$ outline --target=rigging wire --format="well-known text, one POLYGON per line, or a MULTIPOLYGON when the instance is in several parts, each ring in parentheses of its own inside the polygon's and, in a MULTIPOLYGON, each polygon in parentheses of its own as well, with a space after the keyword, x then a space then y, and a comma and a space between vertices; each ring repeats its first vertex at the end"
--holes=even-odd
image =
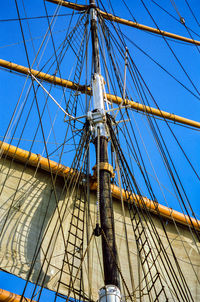
MULTIPOLYGON (((165 120, 171 132, 178 144, 185 157, 189 163, 192 169, 199 180, 200 180, 199 176, 197 172, 191 162, 183 149, 180 144, 180 143, 177 138, 174 134, 171 128, 168 123, 169 122, 165 120)), ((158 106, 157 101, 156 103, 154 98, 153 97, 154 101, 154 102, 157 108, 160 110, 158 106)), ((130 58, 133 64, 134 64, 132 58, 130 58)), ((114 44, 117 46, 117 43, 114 44)), ((114 41, 116 42, 115 38, 114 41)), ((177 81, 180 83, 182 82, 177 81)), ((151 105, 149 104, 148 104, 149 106, 151 105)), ((133 43, 135 44, 134 41, 133 43)))
MULTIPOLYGON (((31 17, 27 17, 27 16, 23 18, 23 16, 20 20, 22 21, 38 19, 47 19, 47 18, 46 14, 45 16, 39 16, 31 17)), ((72 12, 74 13, 62 14, 57 14, 57 17, 62 17, 75 15, 82 14, 81 12, 72 12)), ((19 21, 19 19, 17 18, 14 18, 10 19, 0 19, 0 22, 6 22, 15 21, 19 21)), ((49 18, 56 17, 53 15, 48 15, 49 18)))
MULTIPOLYGON (((163 66, 151 56, 136 44, 133 40, 129 38, 126 34, 122 33, 125 38, 141 52, 146 56, 160 68, 165 72, 173 79, 178 83, 191 94, 196 98, 199 100, 200 100, 200 97, 197 95, 184 84, 174 75, 171 73, 163 66)), ((112 37, 113 39, 115 38, 113 37, 112 37)))
MULTIPOLYGON (((74 175, 73 177, 70 177, 70 172, 67 177, 65 179, 65 184, 60 194, 60 196, 59 200, 62 200, 62 198, 65 188, 67 191, 66 196, 69 196, 69 191, 73 193, 73 188, 74 186, 75 188, 77 183, 78 177, 78 175, 74 175), (72 183, 73 185, 73 187, 72 188, 72 183)), ((63 220, 65 216, 66 211, 68 207, 69 201, 69 197, 67 203, 62 203, 62 205, 60 209, 58 207, 58 200, 56 203, 56 208, 58 212, 59 216, 58 215, 56 226, 58 222, 60 222, 59 227, 62 231, 64 237, 63 238, 63 242, 65 242, 65 239, 63 227, 63 220), (61 217, 59 213, 63 213, 61 217)), ((82 167, 82 162, 80 159, 81 154, 80 150, 77 150, 77 152, 73 162, 72 167, 73 170, 77 169, 80 164, 82 167)), ((36 283, 35 290, 40 277, 41 273, 45 263, 46 256, 45 255, 42 265, 41 263, 41 268, 38 276, 38 280, 36 283)), ((51 243, 55 241, 53 240, 52 242, 53 237, 51 238, 50 238, 46 253, 48 253, 49 247, 50 249, 51 243)), ((33 259, 33 265, 35 262, 40 249, 38 249, 33 259)), ((44 233, 40 246, 40 248, 43 241, 44 241, 45 235, 44 233)), ((83 148, 83 143, 80 142, 80 148, 83 148)), ((49 225, 50 227, 53 217, 52 215, 51 221, 50 219, 49 225)), ((53 249, 49 257, 51 258, 53 254, 53 249)), ((45 276, 44 274, 43 284, 41 285, 44 286, 45 276)), ((82 138, 82 142, 85 140, 84 135, 82 138)), ((46 272, 50 263, 50 259, 48 262, 49 263, 47 267, 46 272)), ((45 233, 48 231, 48 227, 45 232, 45 233)), ((54 232, 53 231, 52 236, 54 236, 54 232)), ((87 133, 87 137, 88 135, 87 131, 85 131, 87 133)), ((56 175, 55 177, 55 182, 56 180, 56 175)), ((66 246, 65 249, 67 251, 66 246)), ((31 275, 31 271, 30 269, 30 273, 31 275)), ((81 169, 78 170, 81 171, 81 169)), ((87 143, 86 146, 88 145, 87 143)), ((33 294, 34 296, 34 291, 33 294)))
MULTIPOLYGON (((18 45, 23 44, 23 41, 20 41, 18 42, 6 45, 0 46, 0 49, 8 47, 10 47, 18 45)), ((25 40, 27 44, 27 42, 32 42, 32 41, 40 39, 44 37, 44 35, 40 36, 34 37, 31 39, 27 39, 25 40)), ((56 33, 63 32, 66 30, 57 30, 59 31, 53 31, 56 33)))
MULTIPOLYGON (((47 103, 47 110, 48 112, 51 125, 51 129, 49 133, 49 135, 47 139, 47 143, 51 134, 51 130, 53 132, 55 143, 56 141, 56 137, 55 133, 53 129, 53 125, 51 119, 50 113, 49 111, 49 107, 47 103)), ((27 20, 27 24, 29 32, 29 33, 31 40, 33 52, 35 57, 37 57, 37 56, 34 45, 32 36, 29 24, 29 21, 27 20)), ((23 9, 26 17, 27 18, 27 15, 24 3, 24 1, 22 0, 23 9)), ((38 68, 39 66, 39 61, 38 63, 36 59, 37 67, 38 68)), ((43 154, 45 150, 43 150, 42 154, 43 154)), ((56 117, 55 117, 54 122, 55 124, 55 121, 56 117)), ((58 106, 60 106, 59 104, 58 106)), ((37 170, 36 171, 37 173, 37 170)))
MULTIPOLYGON (((186 76, 193 87, 198 94, 199 96, 200 94, 198 89, 189 75, 179 59, 178 58, 177 56, 170 45, 165 37, 163 35, 163 38, 169 49, 176 60, 186 76)), ((145 4, 143 0, 140 0, 148 14, 152 20, 158 30, 160 30, 155 20, 149 10, 145 4)))
POLYGON ((190 11, 196 22, 199 27, 200 25, 200 24, 197 18, 194 13, 194 12, 189 4, 187 0, 185 0, 186 3, 190 11))
POLYGON ((181 23, 184 23, 185 22, 180 13, 176 5, 174 0, 170 0, 171 3, 174 8, 180 19, 181 23))
MULTIPOLYGON (((176 5, 174 0, 170 0, 178 15, 180 19, 180 22, 185 26, 186 30, 188 33, 191 39, 194 40, 191 33, 189 29, 186 25, 185 19, 182 17, 181 16, 179 11, 176 5)), ((198 52, 200 53, 199 47, 196 45, 195 45, 198 52)))
MULTIPOLYGON (((158 132, 161 137, 161 139, 164 145, 164 147, 167 151, 167 153, 169 157, 171 163, 172 163, 174 171, 175 171, 177 177, 178 177, 180 185, 183 190, 184 191, 183 187, 180 181, 180 179, 177 172, 175 168, 172 160, 169 154, 169 152, 166 147, 166 145, 162 136, 159 128, 157 124, 155 119, 153 119, 155 123, 156 127, 158 130, 158 132)), ((144 84, 151 96, 153 99, 153 97, 148 88, 146 84, 143 80, 136 66, 135 67, 136 69, 138 74, 139 74, 144 84)), ((153 127, 154 130, 154 127, 152 123, 152 120, 148 118, 148 119, 151 123, 151 124, 153 127)), ((148 105, 150 104, 148 102, 146 96, 145 97, 148 105)), ((155 133, 157 138, 156 139, 157 141, 158 137, 158 133, 157 135, 155 131, 155 133)), ((185 196, 188 202, 189 202, 187 197, 184 192, 184 194, 185 196)), ((188 211, 185 207, 185 210, 189 216, 188 211)), ((192 212, 192 213, 195 218, 195 215, 193 211, 192 212)), ((176 183, 175 181, 175 186, 178 188, 176 183)), ((178 194, 180 195, 180 191, 178 190, 178 194)), ((191 210, 191 206, 189 203, 189 207, 191 210)), ((198 239, 198 233, 196 233, 197 237, 198 239)), ((166 155, 165 158, 166 159, 167 159, 166 155)), ((175 180, 173 176, 172 178, 175 180)), ((170 170, 171 172, 170 173, 173 171, 171 170, 170 170)), ((182 197, 181 200, 183 201, 182 197)), ((149 117, 149 115, 146 116, 149 117)), ((155 99, 154 100, 155 102, 155 99)))
MULTIPOLYGON (((37 107, 38 113, 40 120, 41 128, 43 136, 45 147, 47 155, 48 158, 47 146, 46 148, 45 139, 43 128, 41 122, 41 116, 39 110, 36 94, 35 87, 34 89, 34 84, 33 82, 33 86, 35 97, 35 99, 37 107)), ((20 25, 23 38, 24 42, 24 45, 26 53, 28 64, 30 69, 30 66, 27 50, 25 42, 24 35, 22 27, 21 22, 20 23, 20 25)), ((19 19, 20 20, 20 17, 18 7, 17 0, 15 0, 16 7, 19 19)), ((22 296, 23 298, 26 288, 26 286, 25 286, 22 296)), ((56 197, 55 187, 54 189, 55 197, 56 197)), ((53 180, 52 178, 52 182, 53 184, 53 180)))
POLYGON ((185 282, 184 281, 184 283, 185 283, 185 282))
MULTIPOLYGON (((123 172, 127 176, 124 176, 124 181, 126 179, 128 182, 129 177, 127 173, 126 174, 125 172, 127 168, 128 173, 130 173, 130 170, 123 155, 120 150, 120 153, 118 153, 119 159, 120 157, 120 162, 123 168, 121 170, 121 174, 123 172), (126 167, 122 165, 124 165, 124 163, 126 163, 126 167)), ((118 143, 116 139, 112 142, 115 144, 115 149, 117 153, 118 152, 116 148, 120 148, 118 143), (116 142, 117 144, 116 146, 116 142)), ((153 227, 153 222, 151 217, 149 213, 145 210, 146 215, 150 217, 149 218, 153 227)), ((129 186, 129 188, 127 188, 125 187, 126 192, 134 192, 133 187, 132 190, 129 186)), ((112 139, 113 139, 112 135, 114 135, 114 134, 110 127, 110 131, 112 139)), ((144 211, 142 209, 145 209, 145 207, 143 204, 142 208, 140 206, 140 211, 144 211)), ((154 231, 156 235, 157 234, 156 236, 158 236, 156 229, 154 225, 154 231)), ((137 187, 137 192, 138 196, 141 196, 138 190, 138 188, 137 187)), ((127 196, 127 200, 128 199, 131 197, 127 196)), ((160 241, 159 245, 162 246, 160 241)), ((143 218, 145 222, 145 217, 143 217, 143 218)), ((187 298, 186 300, 184 299, 183 301, 187 301, 187 298)), ((140 204, 138 200, 138 205, 140 204)), ((149 230, 151 234, 153 233, 149 230)), ((178 282, 178 278, 176 281, 178 282)), ((134 205, 133 203, 130 204, 134 205)), ((164 256, 167 257, 167 255, 164 256)), ((181 295, 183 294, 181 293, 180 293, 181 295)), ((122 175, 123 177, 123 174, 120 175, 122 175)), ((136 209, 137 211, 137 206, 136 209)), ((172 265, 171 268, 172 270, 172 265)), ((172 285, 173 287, 173 282, 172 285)), ((130 182, 129 185, 130 186, 130 182)), ((164 249, 163 251, 165 251, 164 249)), ((135 183, 135 180, 134 181, 135 183)), ((136 183, 135 184, 136 186, 136 183)), ((148 225, 147 226, 148 228, 148 225)), ((169 275, 168 276, 169 278, 169 275)))
MULTIPOLYGON (((188 91, 199 100, 200 100, 200 97, 197 95, 192 91, 185 85, 172 74, 165 68, 154 59, 141 48, 125 34, 123 33, 122 32, 119 26, 118 25, 118 30, 120 34, 126 38, 132 44, 144 54, 152 61, 164 71, 171 77, 175 80, 188 91)), ((117 34, 116 28, 113 23, 114 22, 110 21, 109 22, 113 27, 118 37, 119 39, 120 37, 118 33, 117 34)), ((167 40, 170 40, 163 37, 168 45, 167 40)), ((117 40, 113 37, 112 35, 112 39, 117 40)), ((126 45, 126 43, 122 43, 124 44, 125 47, 126 45)))
MULTIPOLYGON (((160 8, 162 10, 172 18, 180 23, 180 19, 178 19, 169 12, 154 0, 150 0, 150 1, 160 8)), ((192 29, 191 28, 187 26, 188 29, 193 33, 199 37, 200 37, 200 35, 192 29)))
POLYGON ((51 85, 51 87, 52 87, 52 86, 51 85))
POLYGON ((186 282, 182 281, 185 282, 183 284, 186 282))
MULTIPOLYGON (((196 175, 198 175, 197 173, 196 175)), ((184 155, 185 155, 185 154, 184 153, 184 155)), ((190 163, 190 162, 189 161, 189 163, 190 163)), ((193 167, 192 166, 192 168, 193 168, 193 167)), ((194 216, 195 216, 195 215, 194 214, 194 216)))

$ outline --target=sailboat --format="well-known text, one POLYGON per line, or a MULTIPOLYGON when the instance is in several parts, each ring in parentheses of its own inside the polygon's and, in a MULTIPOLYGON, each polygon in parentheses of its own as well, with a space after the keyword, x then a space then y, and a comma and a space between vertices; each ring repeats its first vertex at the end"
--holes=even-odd
POLYGON ((200 301, 200 263, 199 172, 198 160, 199 148, 199 105, 200 95, 198 87, 199 71, 199 52, 200 40, 197 3, 173 1, 109 1, 93 0, 76 3, 63 0, 37 0, 30 3, 16 0, 11 4, 3 2, 3 16, 0 21, 6 40, 1 47, 1 107, 0 178, 0 278, 13 274, 13 283, 23 279, 23 288, 17 292, 12 290, 12 284, 0 285, 0 301, 14 302, 27 301, 132 301, 136 302, 159 301, 200 301))

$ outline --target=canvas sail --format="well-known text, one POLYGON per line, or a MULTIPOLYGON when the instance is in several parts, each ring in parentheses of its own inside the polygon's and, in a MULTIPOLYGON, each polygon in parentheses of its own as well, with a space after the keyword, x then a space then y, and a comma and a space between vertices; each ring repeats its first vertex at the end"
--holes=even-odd
MULTIPOLYGON (((67 239, 73 241, 73 236, 69 237, 69 230, 72 219, 73 206, 76 198, 75 192, 67 192, 63 190, 63 181, 56 182, 56 198, 52 190, 51 176, 42 170, 37 171, 31 167, 25 167, 20 163, 14 162, 10 159, 2 158, 1 188, 2 192, 0 210, 1 234, 0 264, 2 269, 24 279, 28 279, 32 282, 38 282, 47 288, 54 291, 58 290, 61 294, 74 296, 79 293, 81 283, 83 298, 94 300, 98 299, 98 289, 104 285, 103 276, 101 248, 101 237, 91 237, 95 226, 96 212, 96 200, 95 194, 90 194, 90 216, 84 225, 83 246, 83 254, 77 258, 70 254, 72 250, 75 256, 79 254, 78 243, 81 247, 81 240, 77 239, 75 253, 69 243, 65 252, 67 239), (29 277, 29 272, 32 265, 33 268, 29 277), (58 198, 58 207, 55 206, 58 198), (79 281, 80 271, 82 275, 79 281)), ((119 257, 119 268, 121 273, 120 277, 125 280, 124 294, 127 295, 127 288, 132 297, 139 295, 139 289, 145 296, 145 282, 141 282, 144 277, 144 273, 141 268, 132 225, 128 211, 126 207, 124 217, 120 201, 114 200, 116 238, 119 257), (128 246, 126 241, 125 226, 128 234, 128 246)), ((176 254, 185 277, 196 300, 200 299, 200 290, 196 282, 200 277, 200 269, 198 249, 200 245, 194 246, 192 237, 187 227, 177 226, 166 220, 166 227, 170 241, 176 254)), ((156 215, 153 219, 166 250, 172 259, 171 251, 158 218, 156 215)), ((172 299, 168 301, 173 301, 174 294, 172 288, 168 287, 168 277, 164 274, 163 265, 157 258, 161 277, 172 299)), ((81 238, 82 234, 81 221, 79 224, 77 238, 81 238)), ((74 235, 78 229, 72 226, 70 232, 74 235)), ((153 259, 149 256, 148 263, 153 266, 153 259)), ((156 257, 156 249, 151 242, 152 250, 156 257)), ((151 274, 155 273, 156 279, 156 272, 153 268, 151 274)), ((151 235, 147 230, 148 235, 151 241, 151 235)), ((147 254, 149 247, 145 246, 147 254)), ((145 263, 147 272, 149 267, 145 263)))

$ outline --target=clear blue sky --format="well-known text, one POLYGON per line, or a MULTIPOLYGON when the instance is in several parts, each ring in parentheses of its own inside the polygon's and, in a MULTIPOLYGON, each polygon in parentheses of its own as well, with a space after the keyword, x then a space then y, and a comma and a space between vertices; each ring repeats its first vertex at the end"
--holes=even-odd
MULTIPOLYGON (((148 85, 160 108, 160 109, 192 119, 200 122, 200 101, 165 73, 153 62, 127 40, 127 45, 133 59, 148 85)), ((165 68, 197 96, 199 95, 168 48, 162 38, 136 29, 120 26, 125 34, 156 61, 165 68)), ((0 58, 27 66, 27 62, 21 33, 18 21, 1 21, 7 19, 17 19, 15 0, 1 2, 0 19, 0 58)), ((18 75, 0 70, 0 101, 1 105, 0 118, 1 139, 5 131, 12 114, 13 109, 21 92, 25 78, 18 75)), ((167 127, 163 126, 163 134, 167 136, 167 143, 196 213, 200 218, 199 207, 199 182, 184 158, 173 138, 169 134, 167 127)), ((170 45, 198 91, 200 84, 200 48, 180 42, 169 41, 170 45)), ((198 173, 200 169, 199 164, 200 145, 199 132, 179 126, 170 125, 198 173)), ((45 19, 35 19, 29 21, 29 28, 26 21, 22 21, 29 54, 30 61, 33 62, 34 56, 34 47, 37 51, 47 28, 47 23, 45 19), (33 40, 31 44, 31 36, 33 40)), ((184 26, 166 14, 151 1, 146 1, 153 16, 160 29, 189 37, 187 30, 184 26)), ((141 116, 136 113, 135 117, 142 132, 154 165, 157 169, 162 181, 168 183, 161 167, 159 171, 160 162, 157 155, 148 140, 151 136, 146 129, 146 125, 141 116)), ((135 1, 125 1, 137 22, 154 27, 155 25, 145 10, 140 0, 135 1)), ((200 28, 183 0, 176 0, 176 5, 180 14, 185 20, 187 26, 200 35, 200 28)), ((0 277, 0 287, 20 294, 24 282, 16 280, 16 278, 1 272, 0 277)), ((45 16, 45 12, 42 0, 24 1, 27 17, 45 16)), ((53 30, 56 46, 59 40, 63 38, 70 16, 66 17, 59 17, 53 30)), ((113 0, 112 4, 117 15, 131 20, 132 18, 120 0, 113 0)), ((175 17, 180 18, 172 5, 170 0, 156 1, 175 17)), ((199 23, 200 23, 200 4, 198 0, 189 1, 199 23)), ((71 60, 66 61, 66 65, 62 69, 62 78, 69 78, 72 64, 71 60)), ((62 128, 67 124, 58 123, 56 134, 58 142, 62 140, 63 134, 62 128)), ((61 89, 53 89, 52 95, 58 100, 62 93, 61 89)), ((47 3, 49 16, 55 12, 55 4, 47 3)), ((21 17, 25 17, 22 1, 18 1, 21 17)), ((34 115, 30 118, 30 133, 35 122, 34 115)), ((71 13, 68 8, 61 8, 60 14, 71 13)), ((200 40, 200 37, 190 32, 195 40, 200 40)), ((25 140, 30 137, 28 130, 24 135, 25 140)), ((179 209, 178 203, 169 206, 179 209)), ((50 109, 56 110, 55 106, 50 103, 50 109)), ((24 149, 28 148, 28 143, 24 141, 24 149)), ((33 152, 39 153, 37 144, 33 152)), ((139 101, 133 91, 133 99, 139 101)), ((59 113, 58 117, 63 121, 63 115, 59 113)), ((45 58, 41 60, 40 67, 45 62, 45 58)), ((70 159, 66 157, 65 164, 67 165, 70 159)), ((52 45, 48 45, 50 52, 52 52, 52 45)), ((38 68, 35 63, 34 69, 38 68)), ((163 122, 159 121, 160 127, 163 122)), ((155 107, 152 101, 151 105, 155 107)))

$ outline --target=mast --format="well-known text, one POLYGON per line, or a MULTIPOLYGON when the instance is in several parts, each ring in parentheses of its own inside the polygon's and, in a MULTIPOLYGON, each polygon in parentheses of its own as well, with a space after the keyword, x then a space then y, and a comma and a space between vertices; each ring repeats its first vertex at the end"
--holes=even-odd
POLYGON ((99 171, 99 196, 100 214, 101 230, 99 233, 99 225, 97 220, 96 235, 101 233, 102 239, 103 262, 105 287, 100 290, 100 301, 103 301, 107 294, 112 300, 111 296, 116 300, 116 295, 120 300, 120 293, 119 289, 120 287, 119 274, 116 261, 117 257, 117 253, 114 228, 114 219, 111 190, 111 178, 112 168, 108 161, 108 136, 106 128, 106 118, 104 106, 103 81, 101 74, 100 66, 99 49, 97 29, 97 12, 95 2, 95 0, 90 0, 91 35, 92 39, 92 47, 94 71, 92 82, 94 109, 90 114, 90 119, 93 125, 95 136, 96 162, 96 166, 99 171), (112 292, 112 295, 108 293, 112 292))

